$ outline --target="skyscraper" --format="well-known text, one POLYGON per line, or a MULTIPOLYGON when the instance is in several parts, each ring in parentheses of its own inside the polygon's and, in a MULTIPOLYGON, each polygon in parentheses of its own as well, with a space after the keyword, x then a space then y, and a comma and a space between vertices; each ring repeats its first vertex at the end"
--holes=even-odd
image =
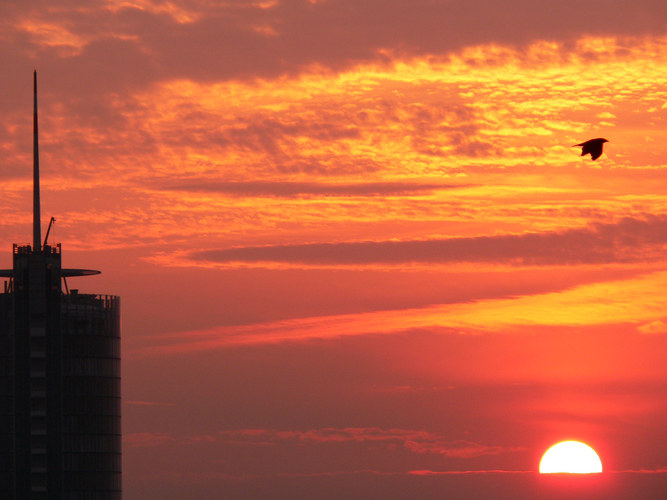
POLYGON ((0 298, 0 499, 116 500, 121 498, 120 323, 119 296, 85 294, 69 288, 67 279, 95 274, 100 271, 77 269, 63 269, 61 265, 61 244, 48 244, 50 225, 45 238, 41 239, 37 104, 37 86, 34 74, 33 244, 13 244, 13 269, 0 270, 0 277, 6 278, 0 298))

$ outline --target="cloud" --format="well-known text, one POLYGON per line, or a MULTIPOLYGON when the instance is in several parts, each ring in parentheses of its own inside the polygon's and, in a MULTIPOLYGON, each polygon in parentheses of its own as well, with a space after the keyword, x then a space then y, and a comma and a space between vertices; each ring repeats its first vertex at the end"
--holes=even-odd
POLYGON ((667 282, 667 273, 655 273, 632 278, 587 284, 560 291, 497 299, 480 300, 468 303, 438 304, 433 306, 303 318, 235 326, 222 326, 203 330, 172 333, 154 337, 149 345, 135 350, 137 357, 184 353, 242 346, 253 346, 291 342, 307 342, 316 339, 325 339, 372 335, 392 335, 408 332, 430 332, 439 335, 491 332, 549 331, 549 327, 592 327, 603 325, 609 328, 616 324, 622 330, 627 325, 652 323, 656 317, 656 311, 665 311, 667 300, 662 292, 667 282))
MULTIPOLYGON (((236 1, 214 2, 158 2, 137 0, 130 2, 98 2, 72 1, 56 5, 48 2, 13 3, 3 2, 0 10, 3 20, 5 50, 14 70, 24 60, 38 60, 52 68, 67 67, 60 79, 63 85, 77 82, 72 76, 85 77, 84 68, 95 68, 106 77, 102 84, 115 91, 188 76, 198 81, 269 78, 306 71, 315 66, 339 71, 367 62, 391 63, 394 58, 429 57, 446 57, 467 47, 490 44, 524 47, 540 40, 561 41, 565 51, 574 49, 574 40, 588 36, 644 37, 664 34, 667 9, 662 3, 647 0, 628 3, 622 0, 581 2, 566 0, 544 9, 540 4, 529 0, 515 0, 501 3, 484 0, 465 2, 434 2, 430 0, 369 0, 362 2, 354 0, 255 2, 236 1), (126 47, 117 46, 117 42, 127 43, 126 47)), ((591 61, 601 57, 597 51, 584 51, 591 61)), ((80 85, 86 94, 92 90, 80 85)))
POLYGON ((662 334, 667 333, 667 323, 661 320, 657 320, 650 323, 642 325, 637 328, 638 331, 645 334, 662 334))
POLYGON ((215 250, 195 251, 189 254, 192 260, 220 263, 285 263, 299 265, 355 265, 425 263, 479 262, 521 265, 572 265, 655 260, 662 258, 661 247, 667 243, 667 216, 647 216, 643 218, 624 218, 615 223, 596 223, 587 227, 551 232, 404 241, 371 241, 336 243, 325 243, 248 247, 215 250))
POLYGON ((524 449, 519 447, 513 448, 509 448, 498 446, 489 446, 462 440, 452 442, 435 440, 430 442, 406 441, 404 445, 408 449, 414 452, 422 454, 434 454, 457 458, 473 458, 486 455, 496 455, 510 451, 520 451, 524 449))
POLYGON ((152 447, 167 444, 183 444, 210 443, 219 442, 231 445, 266 446, 266 445, 308 443, 319 445, 342 443, 357 443, 382 444, 388 449, 395 449, 399 447, 418 454, 429 454, 442 455, 452 458, 468 459, 488 455, 496 455, 504 453, 522 451, 520 447, 491 446, 463 440, 447 440, 441 433, 406 429, 385 429, 374 427, 355 427, 337 428, 333 427, 307 430, 284 430, 251 428, 226 431, 213 434, 177 438, 166 434, 147 432, 127 434, 123 441, 130 447, 152 447))
POLYGON ((180 23, 173 17, 142 9, 128 8, 115 14, 127 20, 140 16, 150 26, 151 32, 144 32, 138 22, 124 22, 141 36, 145 49, 157 55, 164 72, 172 75, 189 74, 207 78, 260 76, 269 77, 295 72, 315 64, 336 69, 383 58, 387 54, 398 53, 410 56, 447 55, 466 46, 492 43, 522 45, 538 40, 571 40, 586 35, 643 35, 663 33, 666 8, 658 2, 642 1, 630 5, 620 0, 581 3, 571 0, 557 3, 547 10, 531 0, 515 0, 501 4, 482 0, 464 3, 418 0, 407 2, 403 0, 332 0, 314 3, 306 0, 277 1, 268 8, 260 3, 230 2, 190 6, 192 22, 180 23))
POLYGON ((499 446, 491 446, 463 440, 447 440, 441 434, 432 432, 402 429, 360 428, 349 427, 345 428, 326 428, 303 431, 281 431, 270 429, 245 429, 221 432, 219 435, 224 439, 235 443, 260 444, 264 445, 284 441, 312 442, 317 444, 336 443, 383 443, 389 448, 402 447, 412 452, 420 454, 435 454, 455 458, 467 459, 487 455, 497 455, 503 453, 520 451, 524 448, 510 448, 499 446))
POLYGON ((456 189, 470 186, 461 184, 448 184, 409 182, 328 183, 322 182, 287 182, 269 181, 207 182, 183 180, 171 180, 156 184, 156 189, 168 191, 206 192, 227 194, 234 196, 267 197, 324 196, 387 196, 420 194, 436 190, 456 189))
POLYGON ((176 440, 171 436, 162 433, 144 432, 137 433, 124 434, 123 439, 123 444, 128 447, 133 448, 155 447, 170 443, 172 443, 176 440))
POLYGON ((409 474, 419 476, 429 476, 436 475, 434 476, 447 475, 465 475, 488 474, 534 474, 536 471, 506 470, 476 470, 454 471, 444 471, 422 470, 412 470, 407 473, 409 474))
POLYGON ((667 474, 667 467, 660 467, 653 469, 634 469, 618 471, 609 471, 607 472, 618 474, 667 474))
POLYGON ((145 406, 176 406, 172 403, 156 402, 152 401, 130 400, 131 401, 126 400, 122 402, 124 405, 145 406))

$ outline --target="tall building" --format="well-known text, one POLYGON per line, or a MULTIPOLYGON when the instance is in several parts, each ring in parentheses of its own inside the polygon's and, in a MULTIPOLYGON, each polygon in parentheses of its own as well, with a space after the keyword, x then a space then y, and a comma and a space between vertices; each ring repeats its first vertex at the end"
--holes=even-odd
POLYGON ((13 269, 0 270, 0 277, 5 277, 4 292, 0 293, 0 498, 18 500, 116 500, 121 498, 120 312, 118 296, 81 293, 68 287, 67 279, 95 274, 100 271, 77 269, 63 269, 61 265, 61 245, 48 243, 51 222, 45 236, 41 240, 36 72, 34 78, 34 137, 33 244, 13 244, 13 269))

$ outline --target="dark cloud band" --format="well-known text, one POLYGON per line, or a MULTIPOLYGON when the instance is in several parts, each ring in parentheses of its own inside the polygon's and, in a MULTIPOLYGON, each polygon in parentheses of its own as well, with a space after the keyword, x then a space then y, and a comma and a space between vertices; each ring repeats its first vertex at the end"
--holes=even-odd
POLYGON ((567 265, 641 261, 650 260, 653 253, 657 259, 661 254, 655 251, 667 242, 667 217, 656 217, 650 216, 642 219, 624 218, 615 223, 598 223, 586 227, 555 232, 410 241, 373 241, 244 247, 193 252, 189 255, 193 260, 223 263, 235 262, 254 263, 268 262, 313 265, 358 265, 418 263, 475 262, 504 263, 523 265, 567 265))

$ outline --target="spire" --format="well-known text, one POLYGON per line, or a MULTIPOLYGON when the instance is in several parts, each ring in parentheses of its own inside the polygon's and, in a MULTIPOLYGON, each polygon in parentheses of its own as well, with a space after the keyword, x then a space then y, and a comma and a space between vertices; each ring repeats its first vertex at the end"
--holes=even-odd
POLYGON ((39 174, 38 129, 37 98, 37 76, 35 69, 34 74, 34 104, 33 127, 33 215, 33 252, 41 252, 41 227, 39 174))

